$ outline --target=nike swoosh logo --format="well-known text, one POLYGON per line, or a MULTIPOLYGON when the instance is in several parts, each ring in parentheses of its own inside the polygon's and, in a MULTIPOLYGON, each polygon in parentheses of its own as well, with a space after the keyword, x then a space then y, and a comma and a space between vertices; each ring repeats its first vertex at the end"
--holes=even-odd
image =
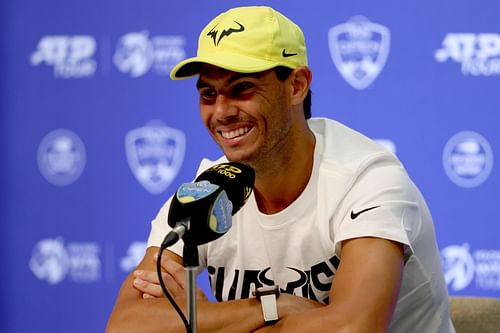
POLYGON ((351 212, 350 216, 352 220, 355 220, 361 214, 366 212, 380 207, 381 206, 372 206, 374 207, 367 208, 357 212, 351 211, 351 212))
POLYGON ((297 53, 287 53, 285 49, 283 49, 282 54, 282 56, 286 58, 287 57, 289 57, 297 55, 297 53))

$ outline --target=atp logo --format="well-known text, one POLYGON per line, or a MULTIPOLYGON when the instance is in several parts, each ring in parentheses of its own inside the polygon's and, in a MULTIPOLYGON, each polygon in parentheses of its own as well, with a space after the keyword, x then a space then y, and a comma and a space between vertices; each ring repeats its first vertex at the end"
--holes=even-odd
POLYGON ((133 32, 122 36, 118 42, 113 58, 113 62, 121 73, 128 73, 131 77, 136 78, 145 75, 151 70, 160 75, 167 75, 174 65, 186 57, 184 46, 185 42, 184 37, 180 36, 158 36, 150 37, 147 31, 141 32, 133 32))
POLYGON ((461 187, 468 188, 476 187, 482 184, 489 176, 493 168, 493 152, 487 140, 479 134, 471 131, 463 131, 452 136, 448 141, 444 148, 443 155, 443 163, 444 169, 448 177, 457 185, 461 187))
POLYGON ((161 121, 152 121, 143 127, 137 128, 130 131, 126 134, 125 143, 126 153, 129 165, 140 184, 148 191, 153 194, 158 194, 164 191, 176 177, 183 163, 185 152, 186 140, 184 132, 164 125, 161 121))
POLYGON ((441 254, 446 283, 450 286, 452 290, 457 291, 464 289, 471 283, 474 277, 475 269, 475 263, 473 258, 469 251, 469 247, 468 243, 463 245, 454 245, 446 247, 441 250, 441 254))
POLYGON ((84 144, 78 136, 72 131, 65 129, 57 129, 47 134, 42 140, 38 149, 38 164, 40 172, 48 182, 54 185, 61 186, 70 185, 79 178, 85 168, 86 160, 86 153, 84 144))
POLYGON ((451 60, 461 64, 462 75, 485 76, 500 75, 500 34, 492 33, 448 33, 445 37, 442 43, 442 48, 435 51, 435 59, 439 62, 444 62, 451 60))
POLYGON ((53 67, 54 76, 58 78, 87 78, 93 76, 96 70, 96 60, 93 58, 96 50, 96 41, 92 36, 84 35, 67 36, 61 35, 43 36, 39 42, 36 51, 31 54, 30 63, 34 66, 38 66, 42 64, 53 67))
POLYGON ((390 33, 389 29, 382 25, 370 22, 367 18, 361 16, 357 16, 350 19, 348 22, 334 26, 328 30, 328 38, 330 53, 333 62, 344 79, 355 89, 362 90, 370 86, 378 76, 382 70, 386 62, 389 53, 390 45, 390 33))

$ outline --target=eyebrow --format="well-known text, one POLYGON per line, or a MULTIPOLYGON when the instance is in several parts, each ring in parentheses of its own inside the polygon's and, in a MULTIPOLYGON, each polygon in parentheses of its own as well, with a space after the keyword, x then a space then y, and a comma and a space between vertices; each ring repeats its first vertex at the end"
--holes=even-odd
MULTIPOLYGON (((259 78, 263 76, 267 71, 262 71, 264 72, 248 73, 236 73, 227 80, 227 83, 230 84, 242 78, 250 77, 251 78, 259 78)), ((200 78, 198 78, 196 85, 197 89, 199 89, 207 87, 211 87, 211 85, 200 78)))

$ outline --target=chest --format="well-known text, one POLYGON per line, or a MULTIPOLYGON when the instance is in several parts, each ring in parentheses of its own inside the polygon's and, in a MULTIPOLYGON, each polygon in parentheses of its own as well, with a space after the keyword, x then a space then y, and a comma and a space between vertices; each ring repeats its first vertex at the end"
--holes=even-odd
POLYGON ((233 226, 229 232, 207 248, 207 264, 212 290, 217 300, 226 300, 250 297, 252 289, 266 285, 279 285, 282 291, 299 296, 307 297, 318 301, 327 302, 328 293, 339 262, 335 255, 332 242, 330 238, 330 218, 319 210, 308 207, 304 207, 291 214, 272 216, 264 216, 255 210, 248 210, 239 215, 233 222, 233 226))

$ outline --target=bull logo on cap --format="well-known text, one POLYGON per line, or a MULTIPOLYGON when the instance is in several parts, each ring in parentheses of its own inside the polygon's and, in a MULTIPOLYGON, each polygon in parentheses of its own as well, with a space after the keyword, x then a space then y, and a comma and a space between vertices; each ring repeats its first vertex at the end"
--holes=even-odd
POLYGON ((129 131, 126 136, 125 141, 127 158, 130 166, 139 183, 148 191, 153 194, 158 194, 164 191, 176 177, 182 165, 184 158, 186 141, 185 135, 182 131, 169 127, 158 121, 153 121, 142 127, 129 131))
POLYGON ((390 45, 390 33, 388 29, 382 25, 373 23, 361 16, 352 17, 348 22, 330 28, 328 35, 330 54, 335 65, 345 80, 355 89, 362 90, 370 86, 380 73, 384 66, 388 56, 390 45))
POLYGON ((207 34, 207 36, 211 37, 213 39, 214 45, 214 46, 218 46, 220 42, 223 38, 232 34, 233 33, 242 32, 246 29, 245 28, 242 24, 236 21, 232 21, 235 23, 240 27, 236 28, 230 28, 222 30, 222 31, 218 37, 216 36, 219 32, 218 30, 214 30, 216 29, 218 25, 214 26, 207 34))

